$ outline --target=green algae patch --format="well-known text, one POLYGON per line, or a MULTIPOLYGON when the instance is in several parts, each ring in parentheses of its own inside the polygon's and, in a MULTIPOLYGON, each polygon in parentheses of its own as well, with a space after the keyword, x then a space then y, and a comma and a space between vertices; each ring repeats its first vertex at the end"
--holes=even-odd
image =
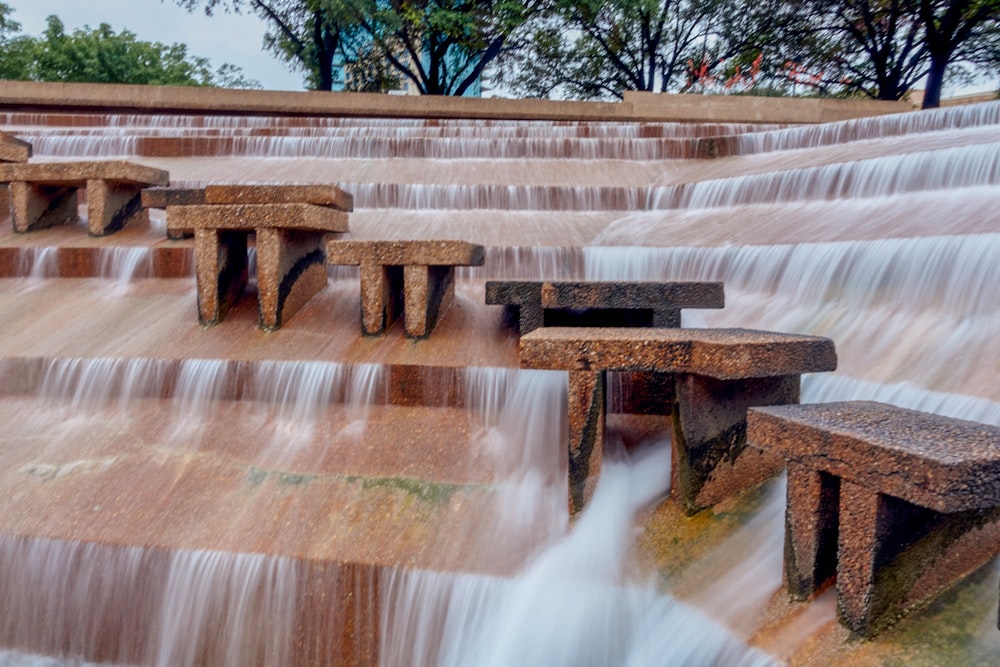
POLYGON ((431 482, 414 478, 402 477, 369 477, 351 476, 346 478, 349 483, 360 483, 363 490, 382 489, 400 491, 421 501, 435 505, 443 505, 449 502, 455 493, 471 487, 453 483, 431 482))
POLYGON ((668 583, 680 577, 702 557, 760 514, 761 509, 778 489, 775 480, 743 492, 715 506, 689 516, 672 500, 663 501, 642 523, 642 531, 637 540, 637 554, 641 566, 658 572, 661 581, 668 583))

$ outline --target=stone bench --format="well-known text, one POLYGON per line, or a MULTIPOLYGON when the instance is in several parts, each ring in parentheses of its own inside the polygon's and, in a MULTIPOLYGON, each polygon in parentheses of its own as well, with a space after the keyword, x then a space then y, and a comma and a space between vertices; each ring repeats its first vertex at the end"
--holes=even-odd
POLYGON ((0 132, 0 162, 11 163, 20 163, 27 162, 32 154, 32 148, 31 144, 4 132, 0 132))
POLYGON ((833 370, 837 366, 833 341, 819 337, 736 329, 621 328, 540 328, 520 338, 520 364, 523 368, 564 370, 569 372, 569 511, 578 512, 593 493, 602 460, 606 411, 605 388, 607 371, 642 372, 672 387, 662 393, 672 397, 674 463, 672 469, 672 495, 689 515, 775 474, 781 467, 781 459, 745 445, 746 411, 751 406, 798 403, 801 373, 833 370))
POLYGON ((410 338, 428 337, 454 298, 454 266, 482 266, 485 256, 483 246, 463 241, 447 240, 391 241, 331 240, 327 245, 327 262, 339 265, 356 265, 360 267, 361 298, 361 328, 364 335, 382 335, 398 316, 401 308, 404 317, 405 335, 410 338))
POLYGON ((724 304, 724 291, 722 282, 710 282, 542 281, 499 280, 486 282, 486 304, 501 305, 517 312, 518 329, 522 335, 544 326, 597 326, 680 327, 680 310, 684 308, 722 308, 724 304))
POLYGON ((747 440, 751 445, 780 455, 787 460, 788 478, 785 548, 785 578, 789 593, 796 599, 808 599, 836 578, 839 619, 852 631, 868 638, 918 604, 929 599, 1000 552, 1000 428, 871 402, 849 402, 756 408, 749 412, 747 440))
POLYGON ((166 185, 170 179, 166 171, 122 161, 92 161, 88 162, 0 163, 0 182, 9 184, 11 215, 15 232, 26 232, 74 221, 78 215, 78 190, 86 187, 88 206, 88 232, 94 236, 101 236, 117 231, 132 222, 146 219, 146 211, 140 204, 141 189, 151 185, 166 185))
MULTIPOLYGON (((141 205, 146 209, 165 209, 169 206, 200 205, 206 205, 205 188, 155 187, 143 189, 141 193, 141 205)), ((168 238, 176 240, 194 235, 194 229, 168 228, 167 234, 168 238)))
POLYGON ((245 291, 248 275, 247 249, 249 233, 255 233, 257 253, 257 283, 260 325, 264 330, 274 330, 327 284, 325 249, 326 234, 348 231, 348 212, 353 208, 351 195, 333 186, 217 185, 204 188, 204 204, 166 205, 168 230, 194 229, 199 318, 203 325, 216 325, 245 291))

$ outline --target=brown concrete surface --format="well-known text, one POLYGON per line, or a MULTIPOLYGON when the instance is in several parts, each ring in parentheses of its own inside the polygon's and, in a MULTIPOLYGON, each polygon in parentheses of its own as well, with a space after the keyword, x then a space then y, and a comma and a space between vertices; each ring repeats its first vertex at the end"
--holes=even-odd
POLYGON ((140 203, 140 190, 147 185, 164 185, 169 182, 169 174, 165 171, 125 161, 90 161, 80 162, 0 163, 0 182, 9 183, 11 218, 15 231, 26 232, 71 222, 77 218, 77 189, 86 188, 88 199, 88 233, 93 236, 103 236, 117 231, 130 224, 142 224, 146 220, 147 213, 140 203))
POLYGON ((326 246, 327 261, 331 264, 355 265, 360 267, 361 329, 365 336, 381 336, 392 324, 402 310, 406 335, 411 338, 429 337, 438 320, 450 306, 454 296, 454 266, 482 266, 486 251, 481 245, 452 240, 376 241, 359 241, 331 239, 326 246))
POLYGON ((798 599, 810 598, 835 576, 840 620, 854 632, 870 638, 918 604, 923 604, 1000 552, 1000 428, 870 402, 856 401, 751 409, 746 437, 753 446, 780 454, 790 462, 786 518, 785 559, 786 587, 798 599))
POLYGON ((348 231, 348 213, 330 207, 304 203, 276 203, 272 204, 216 204, 167 206, 167 229, 215 229, 248 230, 264 228, 292 229, 342 233, 348 231))
POLYGON ((719 282, 658 282, 594 281, 576 282, 558 281, 492 280, 486 282, 486 304, 508 306, 517 319, 519 331, 522 335, 542 326, 610 327, 617 326, 658 327, 680 327, 680 310, 686 308, 722 308, 724 304, 723 284, 719 282))
POLYGON ((47 109, 107 111, 206 112, 383 117, 534 119, 702 121, 720 120, 786 122, 814 122, 912 110, 910 104, 833 100, 801 100, 767 97, 729 96, 708 98, 694 95, 627 94, 622 103, 576 102, 541 100, 487 99, 428 96, 391 96, 379 94, 235 90, 214 88, 0 81, 0 99, 6 108, 41 110, 47 109))
POLYGON ((30 143, 21 140, 5 132, 0 132, 0 162, 26 162, 32 156, 32 147, 30 143))
POLYGON ((832 340, 820 337, 740 329, 605 328, 541 328, 523 336, 520 343, 521 367, 542 369, 603 371, 607 370, 697 374, 722 380, 780 376, 810 372, 830 371, 836 369, 836 356, 832 340))
POLYGON ((205 186, 204 193, 205 203, 214 205, 271 204, 310 204, 347 212, 353 211, 353 199, 350 194, 333 185, 213 185, 205 186))

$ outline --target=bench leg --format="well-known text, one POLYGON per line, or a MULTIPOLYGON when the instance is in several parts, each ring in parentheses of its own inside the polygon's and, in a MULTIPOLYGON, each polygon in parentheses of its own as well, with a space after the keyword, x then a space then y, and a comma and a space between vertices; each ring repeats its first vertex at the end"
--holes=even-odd
POLYGON ((210 326, 221 322, 227 311, 244 293, 248 279, 247 240, 248 233, 244 231, 205 229, 197 229, 195 235, 195 256, 198 299, 199 320, 203 325, 210 326))
POLYGON ((14 231, 19 233, 28 232, 74 221, 78 216, 78 199, 76 187, 35 185, 30 183, 14 181, 9 186, 10 210, 14 231))
POLYGON ((858 635, 870 637, 912 608, 936 595, 995 556, 1000 549, 1000 509, 976 510, 944 514, 841 480, 837 579, 838 613, 841 623, 858 635))
POLYGON ((405 265, 403 270, 405 330, 407 338, 424 338, 430 335, 439 320, 453 301, 454 295, 454 266, 405 265))
POLYGON ((672 308, 658 308, 653 310, 652 321, 652 326, 656 328, 677 328, 681 326, 681 313, 680 309, 672 308))
POLYGON ((368 263, 361 263, 360 268, 362 334, 371 336, 383 334, 397 318, 402 306, 403 278, 402 267, 368 263))
POLYGON ((88 209, 88 231, 91 236, 103 236, 119 230, 130 224, 148 222, 148 212, 141 204, 141 195, 142 185, 117 183, 110 183, 104 180, 88 180, 87 185, 88 209))
POLYGON ((602 463, 605 433, 605 396, 606 376, 605 372, 570 371, 568 389, 568 452, 569 486, 569 510, 571 515, 578 513, 590 499, 596 486, 602 463))
POLYGON ((752 487, 775 475, 785 464, 779 456, 746 446, 746 417, 748 407, 794 403, 799 401, 799 376, 788 376, 739 380, 719 380, 698 375, 678 374, 675 378, 674 439, 671 495, 689 515, 723 500, 746 488, 752 487))
POLYGON ((787 465, 787 499, 785 521, 784 565, 787 590, 793 599, 804 600, 811 598, 833 580, 836 573, 837 533, 839 510, 839 478, 790 461, 787 465))
POLYGON ((541 306, 535 303, 523 303, 512 307, 517 311, 519 335, 524 335, 544 325, 544 311, 541 306))
POLYGON ((256 231, 259 320, 260 328, 267 330, 277 330, 284 321, 298 310, 314 295, 326 287, 327 279, 324 232, 301 231, 264 228, 256 231))

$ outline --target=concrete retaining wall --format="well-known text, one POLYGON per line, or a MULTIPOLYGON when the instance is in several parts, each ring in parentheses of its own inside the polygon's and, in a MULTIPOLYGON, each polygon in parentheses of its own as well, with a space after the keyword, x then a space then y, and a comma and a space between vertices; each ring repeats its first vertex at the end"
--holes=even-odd
POLYGON ((539 100, 485 99, 350 93, 265 91, 188 87, 0 81, 0 111, 82 111, 108 113, 165 113, 443 118, 532 120, 578 120, 789 123, 817 123, 913 110, 908 102, 731 96, 675 95, 644 93, 626 93, 624 101, 616 103, 539 100))

